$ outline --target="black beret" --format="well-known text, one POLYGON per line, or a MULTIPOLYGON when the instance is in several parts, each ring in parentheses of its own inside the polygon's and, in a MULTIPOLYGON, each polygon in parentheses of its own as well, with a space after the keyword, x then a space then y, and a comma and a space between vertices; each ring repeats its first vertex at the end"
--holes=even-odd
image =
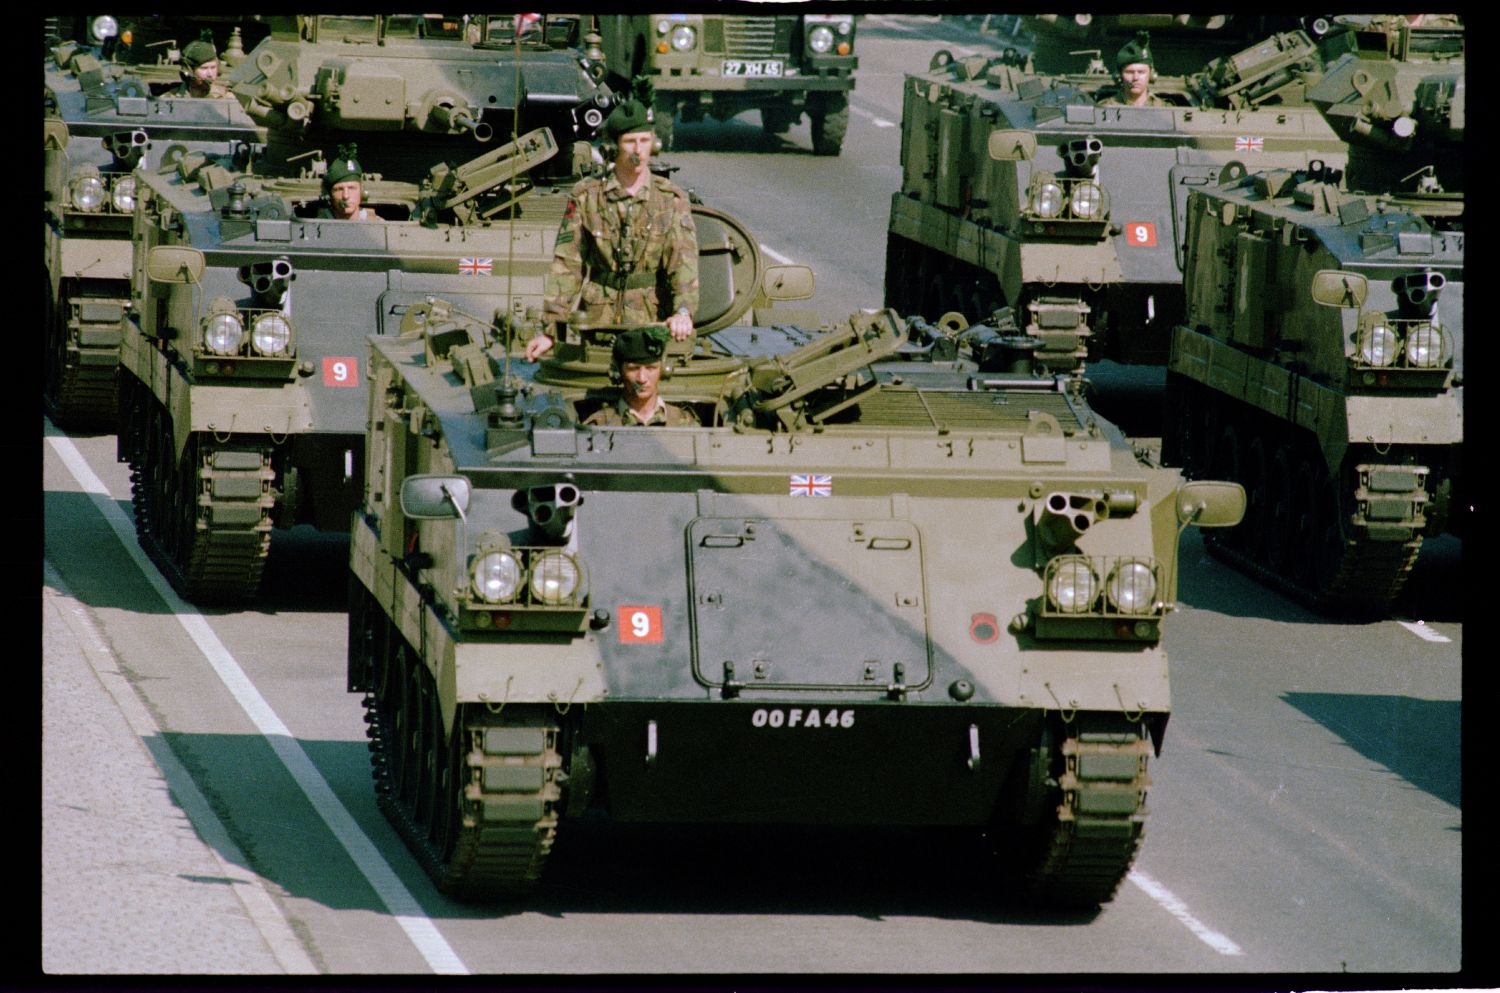
POLYGON ((604 128, 606 135, 612 139, 618 139, 621 135, 632 132, 654 130, 654 109, 636 98, 630 98, 617 105, 605 121, 604 128))
POLYGON ((657 325, 629 329, 618 333, 613 343, 612 356, 615 364, 622 365, 627 362, 636 363, 653 363, 661 360, 665 350, 668 334, 664 327, 657 325))
POLYGON ((206 40, 199 39, 190 43, 183 48, 181 55, 181 61, 184 66, 191 69, 218 59, 218 54, 212 43, 206 40))
POLYGON ((1136 38, 1121 48, 1116 55, 1116 69, 1122 69, 1128 65, 1142 63, 1154 67, 1154 63, 1149 45, 1149 34, 1143 31, 1137 33, 1136 38))
POLYGON ((351 143, 340 147, 338 156, 329 164, 325 177, 325 185, 330 188, 338 183, 350 180, 362 180, 363 175, 361 166, 355 157, 357 150, 356 146, 351 143))

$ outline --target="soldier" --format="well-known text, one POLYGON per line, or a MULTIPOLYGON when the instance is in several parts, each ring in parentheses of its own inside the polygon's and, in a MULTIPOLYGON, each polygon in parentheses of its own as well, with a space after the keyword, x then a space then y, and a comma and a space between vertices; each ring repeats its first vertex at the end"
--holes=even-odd
POLYGON ((227 87, 216 81, 220 64, 217 52, 212 42, 205 38, 190 43, 183 48, 181 56, 181 74, 184 80, 174 95, 194 97, 225 97, 229 95, 227 87))
POLYGON ((363 171, 355 156, 357 149, 354 144, 348 144, 340 147, 338 157, 330 164, 324 179, 324 189, 327 206, 318 216, 344 220, 370 220, 375 218, 374 212, 369 208, 361 206, 363 191, 363 171))
POLYGON ((588 417, 584 423, 589 425, 630 426, 696 426, 699 422, 692 410, 664 402, 658 391, 664 353, 668 332, 658 325, 621 331, 615 338, 612 351, 611 378, 620 383, 619 397, 588 417))
POLYGON ((1159 107, 1172 106, 1169 102, 1150 92, 1150 85, 1155 79, 1154 61, 1150 50, 1148 32, 1137 32, 1136 38, 1121 48, 1116 57, 1118 89, 1098 101, 1101 105, 1114 105, 1159 107))
POLYGON ((633 97, 618 105, 605 122, 607 141, 601 149, 613 165, 607 176, 586 178, 574 186, 556 240, 554 259, 546 283, 542 319, 555 330, 536 334, 526 345, 526 359, 534 362, 552 348, 556 326, 580 309, 592 324, 639 325, 664 321, 674 341, 691 338, 699 294, 696 233, 687 193, 666 178, 652 175, 648 163, 657 146, 651 106, 633 97))

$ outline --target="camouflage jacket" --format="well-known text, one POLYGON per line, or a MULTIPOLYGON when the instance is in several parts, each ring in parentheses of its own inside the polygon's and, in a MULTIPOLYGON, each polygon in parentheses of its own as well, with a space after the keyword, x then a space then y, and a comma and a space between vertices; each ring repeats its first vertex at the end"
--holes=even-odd
POLYGON ((691 315, 697 311, 699 291, 696 231, 687 194, 668 179, 652 175, 633 198, 627 194, 612 171, 608 176, 585 179, 574 186, 557 235, 554 258, 546 280, 544 321, 566 321, 574 310, 582 310, 590 322, 629 325, 656 323, 684 306, 691 315))
POLYGON ((588 425, 615 426, 697 426, 700 422, 692 409, 667 403, 659 398, 657 407, 653 414, 644 424, 630 412, 622 396, 602 407, 585 419, 584 423, 588 425))
MULTIPOLYGON (((1130 106, 1122 98, 1118 91, 1112 91, 1101 95, 1097 101, 1098 106, 1130 106)), ((1154 93, 1148 93, 1146 103, 1142 106, 1153 107, 1167 107, 1174 106, 1171 102, 1154 93)))

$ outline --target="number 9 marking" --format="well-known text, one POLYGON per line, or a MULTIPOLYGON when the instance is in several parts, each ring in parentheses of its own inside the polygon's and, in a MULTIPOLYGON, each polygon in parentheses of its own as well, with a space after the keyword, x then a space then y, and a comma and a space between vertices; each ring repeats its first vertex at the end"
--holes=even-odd
POLYGON ((617 609, 622 622, 619 628, 619 642, 629 644, 659 643, 663 641, 662 607, 653 605, 622 605, 617 609))
POLYGON ((322 358, 322 384, 329 387, 359 387, 359 370, 358 359, 353 357, 335 357, 331 356, 322 358))
POLYGON ((1128 245, 1135 247, 1154 247, 1157 243, 1156 232, 1154 223, 1148 222, 1128 222, 1125 227, 1126 239, 1128 245))

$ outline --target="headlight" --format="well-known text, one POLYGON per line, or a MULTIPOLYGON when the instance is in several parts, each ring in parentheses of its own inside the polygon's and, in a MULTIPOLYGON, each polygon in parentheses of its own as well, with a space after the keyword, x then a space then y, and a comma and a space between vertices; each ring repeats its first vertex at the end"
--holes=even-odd
POLYGON ((506 551, 495 551, 479 557, 474 564, 472 571, 472 587, 476 596, 488 603, 503 603, 514 599, 519 590, 522 577, 521 565, 514 555, 506 551))
POLYGON ((70 185, 70 192, 73 206, 81 211, 92 212, 98 211, 104 202, 105 190, 102 179, 92 174, 75 178, 70 185))
POLYGON ((673 49, 680 52, 690 51, 696 44, 696 31, 692 26, 680 25, 672 30, 670 39, 673 49))
POLYGON ((1063 194, 1060 186, 1054 182, 1043 182, 1032 187, 1030 198, 1030 205, 1033 212, 1043 217, 1051 218, 1056 217, 1061 213, 1063 205, 1063 194))
POLYGON ((123 176, 116 179, 111 192, 113 204, 116 210, 121 213, 128 213, 133 212, 136 195, 136 180, 134 176, 123 176))
POLYGON ((837 30, 840 35, 847 35, 851 33, 852 29, 852 21, 847 20, 838 22, 837 26, 837 30))
POLYGON ((825 54, 832 48, 834 37, 833 32, 826 26, 820 25, 815 27, 808 33, 807 40, 808 46, 814 53, 825 54))
POLYGON ((291 326, 284 316, 277 313, 266 313, 257 317, 254 322, 251 335, 252 345, 258 354, 268 356, 279 355, 286 351, 291 337, 291 326))
POLYGON ((218 355, 238 355, 243 338, 243 325, 238 315, 230 313, 213 314, 207 321, 204 330, 204 346, 208 352, 218 355))
POLYGON ((570 601, 577 589, 579 581, 579 570, 576 561, 564 553, 556 551, 546 551, 533 560, 529 585, 533 597, 540 602, 551 605, 558 605, 570 601))
POLYGON ((1123 613, 1136 614, 1151 612, 1155 602, 1156 592, 1156 580, 1154 572, 1148 564, 1137 560, 1123 562, 1117 566, 1110 576, 1106 588, 1107 596, 1116 609, 1123 613))
POLYGON ((1408 365, 1415 368, 1438 368, 1446 361, 1446 343, 1442 330, 1432 325, 1426 324, 1411 328, 1406 337, 1405 352, 1408 365))
POLYGON ((1069 198, 1070 210, 1073 216, 1080 219, 1095 219, 1102 214, 1103 192, 1098 185, 1088 182, 1081 182, 1074 185, 1069 198))
POLYGON ((1087 613, 1097 596, 1098 580, 1086 559, 1079 557, 1067 557, 1055 561, 1048 582, 1047 595, 1055 610, 1065 613, 1087 613))
POLYGON ((1398 343, 1396 335, 1388 325, 1383 323, 1369 326, 1361 332, 1358 345, 1359 358, 1367 365, 1382 367, 1390 365, 1394 360, 1398 351, 1398 343))
POLYGON ((671 28, 671 21, 664 19, 657 22, 657 30, 659 34, 666 35, 671 28))
POLYGON ((108 15, 101 15, 93 19, 90 24, 90 33, 96 42, 101 42, 117 35, 119 30, 118 23, 115 17, 108 15))

